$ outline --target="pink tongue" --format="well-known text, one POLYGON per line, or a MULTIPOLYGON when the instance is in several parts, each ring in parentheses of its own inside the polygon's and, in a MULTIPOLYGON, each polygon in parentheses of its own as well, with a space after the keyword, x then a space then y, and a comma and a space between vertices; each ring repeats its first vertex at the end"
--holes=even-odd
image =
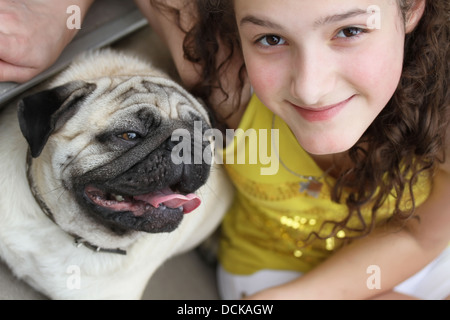
POLYGON ((194 194, 189 194, 185 196, 180 194, 176 194, 169 189, 164 190, 153 193, 147 195, 135 196, 134 199, 150 203, 153 207, 157 208, 161 205, 171 208, 176 208, 183 207, 183 212, 186 214, 191 212, 200 206, 201 202, 200 198, 194 194))

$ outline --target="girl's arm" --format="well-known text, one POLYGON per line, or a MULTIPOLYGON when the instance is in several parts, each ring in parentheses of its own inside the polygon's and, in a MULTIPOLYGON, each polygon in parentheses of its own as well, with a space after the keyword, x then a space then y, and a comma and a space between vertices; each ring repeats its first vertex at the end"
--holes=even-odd
POLYGON ((147 19, 151 27, 165 43, 169 50, 176 68, 185 87, 190 88, 199 82, 201 74, 200 66, 193 63, 185 59, 183 49, 183 42, 186 34, 181 30, 190 30, 195 24, 195 18, 193 14, 195 11, 195 2, 183 0, 167 0, 161 2, 180 11, 180 28, 175 21, 176 17, 169 12, 162 9, 157 8, 152 5, 150 0, 135 0, 136 4, 147 19))
POLYGON ((415 218, 409 222, 406 228, 399 232, 378 233, 357 241, 342 249, 312 271, 297 279, 287 284, 265 290, 247 298, 250 299, 367 299, 386 294, 391 294, 394 287, 419 271, 434 259, 448 246, 450 239, 450 179, 449 160, 447 156, 447 161, 436 174, 434 185, 429 199, 417 209, 417 213, 420 217, 420 223, 415 218), (367 282, 371 274, 367 274, 369 266, 376 266, 380 272, 381 289, 370 289, 367 282))
MULTIPOLYGON (((159 9, 151 5, 151 0, 134 0, 137 5, 146 17, 151 27, 165 43, 171 53, 173 61, 184 86, 189 89, 201 81, 201 66, 190 61, 186 60, 183 48, 185 34, 176 23, 176 18, 171 12, 159 9)), ((236 55, 221 79, 224 91, 232 94, 226 97, 220 89, 214 89, 208 103, 221 115, 226 118, 226 124, 231 128, 236 128, 240 120, 245 107, 250 99, 250 86, 248 83, 242 92, 241 103, 236 110, 233 106, 235 99, 234 94, 236 79, 239 79, 239 74, 242 63, 242 56, 236 55)), ((166 0, 161 2, 175 9, 179 10, 180 14, 179 18, 182 30, 190 30, 196 23, 197 18, 196 13, 195 1, 183 0, 166 0)), ((224 47, 221 47, 217 55, 218 61, 228 56, 228 52, 225 51, 224 47)))

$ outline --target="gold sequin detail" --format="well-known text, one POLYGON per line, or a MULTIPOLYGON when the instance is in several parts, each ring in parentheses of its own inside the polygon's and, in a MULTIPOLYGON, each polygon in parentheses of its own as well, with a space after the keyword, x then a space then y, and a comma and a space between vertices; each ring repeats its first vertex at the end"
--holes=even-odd
POLYGON ((326 245, 325 246, 328 251, 333 251, 335 248, 335 238, 333 237, 329 238, 328 237, 325 241, 326 245))
MULTIPOLYGON (((281 201, 299 197, 305 197, 310 198, 312 197, 305 192, 300 192, 299 184, 301 180, 279 184, 265 183, 261 183, 246 179, 235 171, 230 166, 226 166, 227 172, 231 179, 235 182, 235 186, 245 194, 255 199, 267 201, 281 201)), ((319 195, 319 198, 324 199, 330 199, 330 192, 325 183, 319 195)))
POLYGON ((336 237, 337 235, 337 238, 342 239, 346 237, 346 235, 345 231, 341 230, 337 233, 336 237))

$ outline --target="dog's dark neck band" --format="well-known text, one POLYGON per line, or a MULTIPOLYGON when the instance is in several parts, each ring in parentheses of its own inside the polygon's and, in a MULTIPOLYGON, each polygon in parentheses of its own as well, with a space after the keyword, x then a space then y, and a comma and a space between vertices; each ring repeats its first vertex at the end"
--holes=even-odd
MULTIPOLYGON (((27 178, 31 192, 35 200, 45 215, 57 225, 56 221, 53 214, 47 205, 38 192, 31 173, 32 157, 30 151, 28 151, 26 164, 27 178)), ((110 253, 124 255, 128 254, 125 250, 119 249, 113 249, 103 248, 94 245, 86 241, 82 237, 69 233, 67 234, 74 238, 74 242, 77 248, 81 246, 85 246, 85 247, 90 249, 95 252, 110 253)))

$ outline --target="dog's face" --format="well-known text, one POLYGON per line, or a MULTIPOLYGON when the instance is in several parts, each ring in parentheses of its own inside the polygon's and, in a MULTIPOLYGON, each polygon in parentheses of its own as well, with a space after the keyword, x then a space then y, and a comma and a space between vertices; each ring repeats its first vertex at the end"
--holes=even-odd
MULTIPOLYGON (((195 123, 202 122, 202 130, 209 129, 208 116, 200 103, 172 81, 156 77, 113 78, 109 77, 92 82, 76 81, 24 98, 19 105, 19 122, 23 133, 28 142, 33 160, 32 173, 36 188, 57 222, 65 231, 89 238, 95 233, 93 241, 99 242, 102 236, 115 237, 129 237, 137 231, 153 233, 170 232, 177 228, 184 215, 199 206, 199 198, 193 193, 207 181, 211 165, 204 162, 180 163, 172 159, 177 142, 172 140, 172 133, 179 128, 191 133, 187 137, 194 137, 195 123)), ((211 147, 209 141, 191 140, 192 151, 201 144, 201 150, 211 147)))

